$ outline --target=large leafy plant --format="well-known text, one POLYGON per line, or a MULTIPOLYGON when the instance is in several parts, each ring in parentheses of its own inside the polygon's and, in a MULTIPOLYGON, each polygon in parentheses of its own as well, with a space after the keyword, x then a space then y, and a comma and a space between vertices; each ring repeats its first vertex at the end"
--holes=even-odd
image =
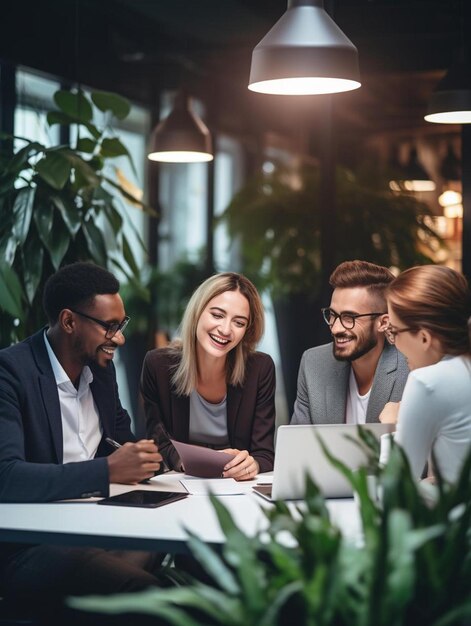
POLYGON ((350 480, 358 499, 364 534, 361 545, 346 539, 330 521, 327 507, 316 486, 308 480, 304 506, 295 508, 280 502, 266 512, 269 528, 254 537, 245 536, 236 526, 228 511, 217 498, 211 499, 226 538, 220 554, 195 536, 190 536, 189 545, 195 557, 214 581, 213 585, 195 581, 187 586, 105 598, 101 597, 71 600, 74 607, 110 613, 144 613, 165 618, 168 623, 180 626, 201 626, 211 624, 229 626, 282 626, 286 625, 319 626, 465 626, 471 617, 471 450, 456 485, 447 485, 439 475, 433 501, 424 497, 421 488, 412 478, 408 464, 400 448, 393 445, 389 462, 385 469, 375 468, 381 499, 371 493, 371 467, 352 472, 326 451, 332 462, 350 480))
POLYGON ((143 208, 147 208, 119 183, 109 164, 115 157, 126 156, 131 160, 129 153, 112 128, 113 120, 126 118, 130 110, 129 101, 117 95, 105 92, 92 92, 89 98, 81 91, 72 92, 61 90, 54 93, 54 101, 59 110, 49 112, 47 117, 48 127, 60 125, 69 129, 70 136, 75 137, 73 145, 60 145, 48 147, 38 142, 16 137, 21 146, 12 157, 2 154, 0 181, 0 345, 6 345, 31 333, 44 322, 40 300, 43 285, 48 276, 64 264, 78 260, 91 260, 101 265, 118 267, 130 278, 136 280, 139 272, 131 246, 123 230, 125 216, 121 198, 143 208))
MULTIPOLYGON (((231 236, 240 243, 243 271, 261 288, 267 288, 275 297, 305 292, 315 297, 320 287, 322 264, 320 247, 321 225, 320 194, 320 176, 317 168, 307 166, 295 172, 277 170, 273 175, 256 177, 247 183, 233 198, 222 217, 227 224, 231 236)), ((395 266, 401 269, 431 261, 434 254, 444 243, 424 218, 430 213, 429 208, 411 194, 394 192, 389 189, 387 176, 370 167, 364 167, 355 173, 339 166, 336 173, 336 186, 335 263, 357 258, 387 266, 395 266)))

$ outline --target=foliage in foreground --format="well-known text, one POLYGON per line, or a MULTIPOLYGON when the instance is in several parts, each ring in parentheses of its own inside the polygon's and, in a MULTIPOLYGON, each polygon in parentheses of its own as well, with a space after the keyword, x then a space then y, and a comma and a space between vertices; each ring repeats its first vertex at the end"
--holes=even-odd
POLYGON ((316 486, 308 480, 304 505, 296 508, 280 502, 266 511, 268 528, 254 537, 247 537, 236 526, 229 513, 217 498, 211 498, 226 540, 221 555, 193 535, 189 541, 192 552, 214 581, 214 586, 195 581, 186 586, 111 597, 74 598, 69 602, 76 608, 111 613, 144 613, 158 616, 177 626, 219 625, 244 626, 304 625, 309 626, 463 626, 471 621, 471 451, 456 485, 447 485, 439 475, 434 502, 425 501, 420 487, 414 481, 401 449, 393 444, 390 460, 384 469, 377 468, 379 490, 382 494, 381 503, 368 493, 368 469, 353 473, 331 456, 331 461, 348 477, 357 494, 364 531, 364 542, 355 544, 345 539, 329 519, 328 509, 316 486))

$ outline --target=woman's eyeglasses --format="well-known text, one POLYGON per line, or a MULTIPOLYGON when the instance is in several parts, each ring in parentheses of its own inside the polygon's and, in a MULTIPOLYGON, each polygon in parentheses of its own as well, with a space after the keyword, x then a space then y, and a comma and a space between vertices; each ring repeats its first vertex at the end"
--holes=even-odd
POLYGON ((354 328, 357 318, 366 317, 376 317, 384 314, 387 312, 374 312, 361 314, 357 314, 346 312, 338 313, 333 310, 334 309, 328 308, 321 309, 323 316, 324 321, 331 327, 335 324, 336 320, 339 319, 341 324, 345 329, 349 330, 354 328))
POLYGON ((395 328, 390 325, 384 330, 384 332, 386 337, 390 344, 395 344, 396 339, 396 335, 397 335, 404 332, 412 332, 416 331, 416 329, 409 327, 399 329, 395 328))

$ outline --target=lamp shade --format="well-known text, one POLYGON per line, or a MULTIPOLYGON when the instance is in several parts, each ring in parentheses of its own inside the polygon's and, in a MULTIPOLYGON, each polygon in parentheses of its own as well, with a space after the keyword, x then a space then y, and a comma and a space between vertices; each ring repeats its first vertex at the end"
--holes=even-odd
POLYGON ((249 89, 260 93, 287 95, 302 95, 336 93, 356 89, 360 84, 357 49, 330 17, 324 9, 322 0, 288 0, 288 8, 285 13, 253 50, 249 84, 249 89))
POLYGON ((189 162, 204 162, 213 160, 212 142, 210 132, 199 116, 192 111, 190 105, 190 99, 185 93, 179 93, 175 99, 174 106, 170 114, 158 124, 152 134, 150 151, 148 158, 155 161, 180 163, 189 162))
POLYGON ((444 180, 449 181, 460 181, 462 178, 461 164, 460 163, 456 156, 452 146, 448 144, 447 153, 440 167, 440 175, 444 180))
POLYGON ((418 159, 417 149, 412 147, 409 155, 409 159, 406 165, 402 167, 397 180, 390 181, 389 186, 394 191, 400 191, 404 190, 413 192, 434 191, 436 187, 435 183, 430 178, 418 159))
POLYGON ((471 65, 462 56, 450 69, 437 86, 430 99, 424 119, 429 122, 438 123, 461 124, 471 123, 471 65))

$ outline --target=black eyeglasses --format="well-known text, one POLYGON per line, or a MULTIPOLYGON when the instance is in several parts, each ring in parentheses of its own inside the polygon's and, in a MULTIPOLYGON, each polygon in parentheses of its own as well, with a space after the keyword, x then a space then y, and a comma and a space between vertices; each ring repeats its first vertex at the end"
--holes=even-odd
POLYGON ((341 324, 344 328, 349 330, 354 328, 357 318, 366 317, 374 317, 382 315, 387 312, 375 312, 360 314, 345 312, 339 313, 328 307, 321 309, 323 316, 324 321, 331 327, 335 324, 336 320, 339 319, 341 324))
POLYGON ((73 309, 69 309, 74 313, 79 315, 96 323, 102 327, 106 330, 105 337, 107 339, 111 339, 119 332, 123 333, 130 320, 129 316, 125 317, 122 322, 106 322, 79 311, 73 309))
POLYGON ((390 344, 395 344, 396 339, 396 335, 405 332, 415 332, 417 329, 409 327, 398 329, 394 328, 390 324, 384 331, 386 337, 390 344))

